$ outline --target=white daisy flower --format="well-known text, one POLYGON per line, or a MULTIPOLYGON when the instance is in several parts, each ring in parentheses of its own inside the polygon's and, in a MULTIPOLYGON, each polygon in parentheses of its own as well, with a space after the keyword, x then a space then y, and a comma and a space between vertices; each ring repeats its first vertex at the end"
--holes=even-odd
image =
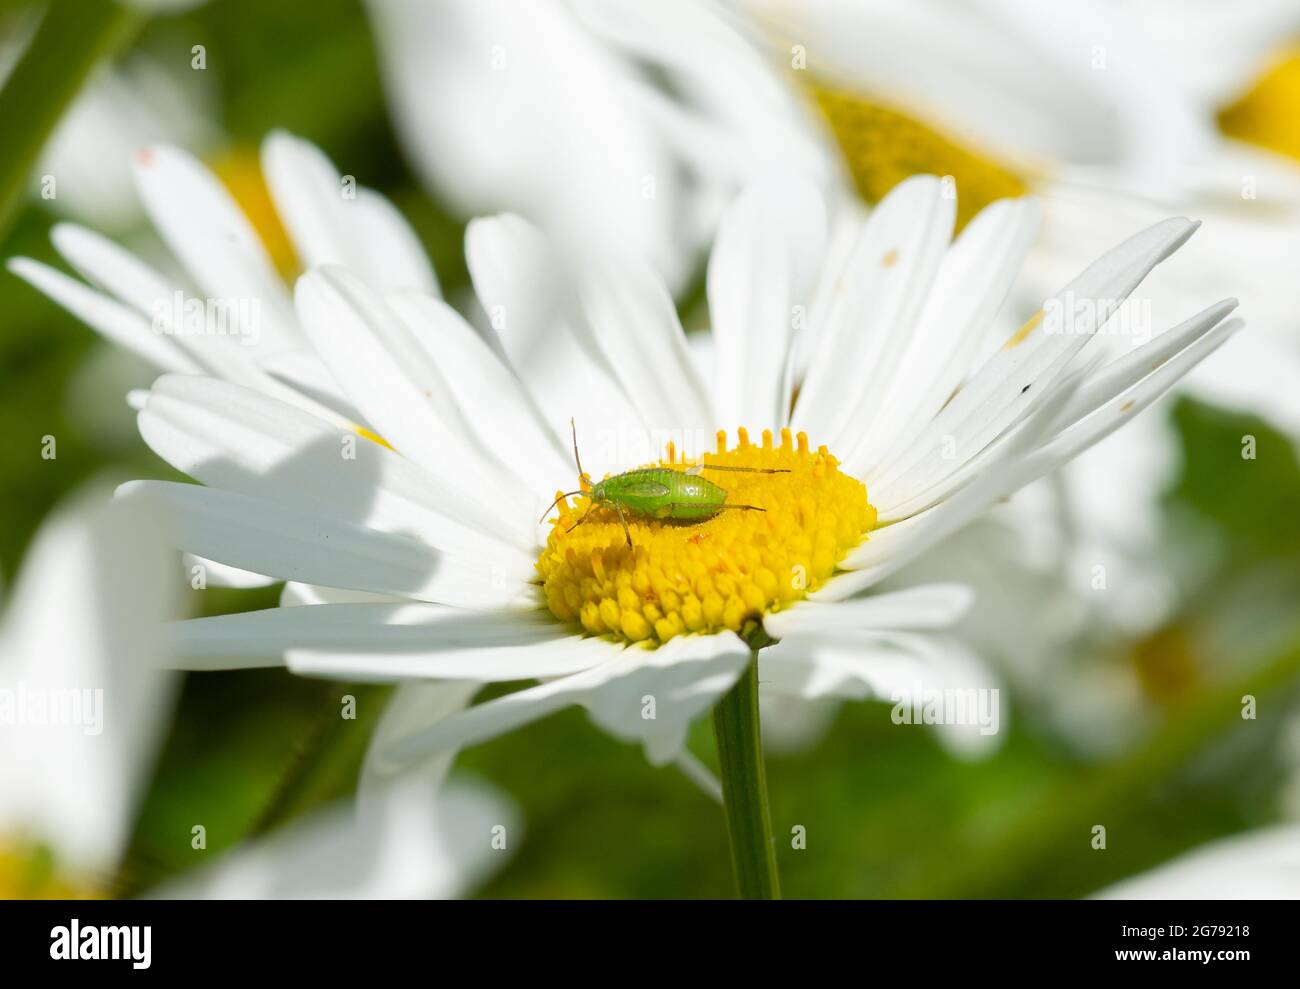
POLYGON ((105 887, 126 847, 136 807, 170 714, 175 680, 152 667, 161 647, 161 622, 173 616, 174 560, 157 536, 151 537, 139 505, 114 504, 103 491, 81 496, 74 505, 58 510, 36 535, 6 604, 0 629, 0 897, 91 895, 105 887))
POLYGON ((949 245, 956 207, 936 178, 906 181, 864 223, 845 265, 821 267, 822 210, 815 190, 796 181, 753 187, 728 211, 709 266, 715 361, 707 376, 697 371, 665 289, 645 264, 605 257, 582 272, 575 300, 542 235, 513 216, 475 222, 468 236, 468 259, 485 312, 496 315, 496 338, 487 343, 440 301, 418 292, 382 292, 338 266, 318 266, 297 283, 298 320, 341 390, 385 443, 369 442, 280 398, 211 378, 167 375, 156 384, 139 415, 142 435, 157 454, 207 486, 138 481, 131 489, 154 498, 180 545, 203 557, 291 581, 287 599, 305 606, 186 622, 178 631, 182 665, 200 670, 283 662, 300 673, 384 680, 545 681, 410 731, 385 754, 411 760, 481 740, 574 703, 619 737, 640 740, 656 764, 678 756, 690 722, 708 710, 748 666, 757 626, 779 643, 763 651, 762 677, 772 691, 808 696, 883 694, 919 675, 968 686, 967 661, 938 653, 923 632, 948 624, 969 602, 965 590, 942 585, 865 598, 862 593, 1007 493, 1065 461, 1140 411, 1238 328, 1225 301, 1160 336, 1144 350, 1098 369, 1074 361, 1100 323, 1196 226, 1171 219, 1114 248, 1063 290, 1102 301, 1094 324, 1064 335, 1035 318, 984 364, 974 367, 981 331, 1009 288, 1037 220, 1030 200, 994 204, 949 245), (728 502, 765 509, 725 511, 695 526, 620 518, 585 492, 540 529, 536 518, 558 488, 574 485, 566 440, 570 415, 590 426, 592 477, 639 466, 628 449, 676 436, 657 466, 681 472, 694 464, 787 472, 779 474, 713 473, 728 502), (792 310, 804 299, 827 315, 794 395, 792 310))
POLYGON ((69 109, 52 135, 36 174, 54 178, 56 195, 46 201, 61 216, 117 231, 128 230, 142 219, 141 205, 135 190, 130 162, 137 147, 165 141, 202 153, 214 147, 219 136, 211 94, 200 87, 202 73, 169 71, 148 55, 138 55, 122 64, 100 70, 69 109))
MULTIPOLYGON (((0 898, 111 896, 138 805, 173 708, 175 677, 159 670, 163 620, 175 614, 175 557, 160 539, 143 503, 128 498, 112 501, 104 492, 83 494, 73 506, 61 510, 39 530, 0 622, 0 898)), ((492 847, 493 828, 504 828, 511 841, 520 837, 516 809, 485 785, 458 781, 439 787, 448 759, 394 779, 368 792, 358 808, 341 803, 281 829, 147 894, 164 897, 449 897, 463 895, 506 859, 492 847)))
MULTIPOLYGON (((1215 4, 1056 4, 1032 9, 993 1, 922 0, 918 3, 756 0, 739 5, 752 16, 746 24, 710 4, 663 3, 653 9, 616 0, 577 5, 586 26, 629 62, 652 65, 674 95, 706 88, 705 76, 743 92, 782 88, 803 99, 811 128, 821 133, 832 202, 850 187, 869 203, 918 168, 949 173, 957 184, 960 225, 991 198, 1031 191, 1044 201, 1045 223, 1002 316, 1012 327, 1088 260, 1129 232, 1177 210, 1204 217, 1208 234, 1189 246, 1185 258, 1152 274, 1140 298, 1123 307, 1098 343, 1120 353, 1142 346, 1172 315, 1212 303, 1216 278, 1227 277, 1249 305, 1257 328, 1181 381, 1179 391, 1222 406, 1260 415, 1300 444, 1300 350, 1291 326, 1298 299, 1289 272, 1300 228, 1300 166, 1261 147, 1295 157, 1294 107, 1300 106, 1300 62, 1293 45, 1298 21, 1295 5, 1265 3, 1226 12, 1215 4), (750 61, 744 84, 735 85, 737 57, 718 64, 719 35, 740 47, 756 38, 767 58, 750 61), (1187 58, 1188 37, 1214 58, 1187 58)), ((1066 467, 1056 491, 1066 496, 1054 542, 1067 544, 1051 563, 1012 559, 1005 549, 1040 540, 1041 525, 1021 534, 981 527, 999 544, 980 550, 978 534, 962 535, 902 577, 911 580, 941 572, 991 576, 977 586, 981 601, 1007 600, 1007 575, 987 565, 990 551, 1019 572, 1042 606, 1066 623, 1037 623, 1041 635, 1022 634, 1024 603, 1008 600, 1010 613, 983 607, 963 621, 962 632, 998 631, 1015 680, 1061 704, 1072 726, 1095 725, 1104 692, 1118 686, 1129 701, 1141 701, 1136 683, 1094 682, 1095 689, 1061 692, 1054 657, 1064 662, 1085 639, 1067 633, 1122 632, 1146 634, 1171 613, 1186 560, 1173 560, 1162 545, 1160 497, 1177 467, 1176 436, 1161 417, 1146 417, 1066 467), (1077 593, 1104 564, 1112 590, 1104 616, 1088 613, 1077 593), (946 569, 964 555, 973 564, 966 571, 946 569), (1115 495, 1114 477, 1128 478, 1122 498, 1115 495)), ((759 146, 743 109, 666 95, 647 85, 670 108, 656 118, 686 156, 700 117, 720 112, 727 120, 708 120, 715 140, 692 159, 694 172, 719 178, 733 173, 718 160, 746 161, 759 146)), ((771 113, 777 134, 791 134, 786 114, 771 113)), ((800 159, 807 159, 807 140, 788 140, 800 159)), ((1006 520, 1021 526, 1029 513, 1012 510, 1006 520)), ((1109 712, 1121 722, 1131 710, 1127 703, 1109 712)), ((1093 732, 1098 739, 1118 740, 1127 733, 1093 732)))
POLYGON ((712 235, 723 207, 743 184, 777 167, 828 177, 834 168, 798 102, 771 73, 761 52, 726 29, 708 11, 685 26, 708 55, 693 71, 673 76, 674 92, 693 108, 691 113, 644 80, 644 67, 588 29, 585 5, 567 1, 524 5, 510 0, 368 0, 394 127, 415 170, 431 194, 465 217, 508 211, 532 221, 560 246, 582 253, 609 247, 646 256, 674 290, 683 284, 712 235))
MULTIPOLYGON (((528 16, 569 39, 621 103, 618 125, 672 158, 683 177, 660 221, 688 212, 706 237, 718 214, 708 206, 749 177, 778 166, 812 175, 831 201, 836 249, 852 250, 858 197, 874 202, 913 170, 948 172, 957 180, 960 226, 991 199, 1032 190, 1045 202, 1046 221, 1001 318, 1015 324, 1106 246, 1173 211, 1205 216, 1210 234, 1189 246, 1186 259, 1157 271, 1098 341, 1118 353, 1146 343, 1156 328, 1213 301, 1214 284, 1226 270, 1260 327, 1187 376, 1178 389, 1219 405, 1258 414, 1300 442, 1300 353, 1289 330, 1297 302, 1287 270, 1300 223, 1300 167, 1259 147, 1286 152, 1300 92, 1300 58, 1280 45, 1297 31, 1295 4, 1264 3, 1226 13, 1213 3, 1008 8, 1002 3, 928 0, 915 3, 753 0, 732 9, 709 3, 667 2, 653 6, 606 0, 537 6, 528 16), (1216 57, 1185 58, 1187 40, 1216 57)), ((565 94, 567 61, 553 60, 507 24, 514 6, 448 3, 434 13, 402 0, 373 0, 396 123, 433 189, 465 207, 508 203, 515 189, 545 182, 563 219, 594 187, 627 191, 631 179, 613 167, 597 178, 538 163, 537 155, 601 144, 607 117, 596 102, 565 94), (493 117, 530 119, 554 135, 561 114, 567 141, 527 136, 527 152, 501 156, 499 132, 478 127, 475 114, 486 106, 493 117), (528 171, 470 201, 458 199, 482 171, 448 158, 428 135, 440 135, 470 161, 528 171), (429 63, 454 67, 464 100, 427 99, 429 63), (490 59, 495 45, 514 60, 509 72, 490 59)), ((1172 427, 1159 417, 1145 417, 1065 469, 1058 557, 1016 565, 1041 601, 1045 584, 1058 591, 1044 607, 1078 632, 1099 627, 1073 592, 1101 564, 1120 593, 1107 596, 1115 630, 1153 629, 1175 604, 1176 562, 1161 552, 1160 497, 1177 465, 1172 427), (1112 495, 1117 469, 1127 478, 1125 498, 1112 495)), ((1043 623, 1040 634, 1007 641, 1019 679, 1041 670, 1035 690, 1055 692, 1043 655, 1062 656, 1068 629, 1043 623)), ((903 578, 943 571, 947 556, 970 555, 974 573, 989 573, 976 539, 963 536, 903 578)), ((681 228, 659 231, 653 251, 688 253, 696 240, 681 228)), ((1021 534, 999 527, 995 552, 1039 541, 1042 526, 1021 534)), ((983 607, 962 626, 1009 627, 983 607)), ((1004 598, 1005 576, 979 587, 981 598, 1004 598)), ((1097 716, 1094 704, 1069 715, 1084 725, 1097 716)), ((551 224, 522 197, 514 205, 551 224)), ((1012 511, 1006 521, 1022 525, 1028 513, 1012 511)))
MULTIPOLYGON (((165 371, 211 374, 272 394, 343 426, 353 423, 336 405, 333 387, 298 324, 289 292, 260 230, 218 178, 189 153, 169 145, 140 150, 135 159, 136 190, 155 229, 173 253, 179 277, 167 277, 107 239, 77 224, 57 224, 51 234, 55 248, 89 285, 30 258, 10 259, 8 267, 107 337, 165 371)), ((272 197, 272 208, 287 229, 295 265, 344 264, 385 290, 410 289, 437 294, 437 278, 413 231, 387 199, 340 174, 317 147, 289 135, 275 132, 263 143, 261 167, 272 197)))
POLYGON ((1300 425, 1300 403, 1285 383, 1300 373, 1300 351, 1288 327, 1298 302, 1287 269, 1300 226, 1300 166, 1255 145, 1289 141, 1290 106, 1300 105, 1300 59, 1288 60, 1269 77, 1265 45, 1296 26, 1293 5, 1264 5, 1225 31, 1230 15, 1177 5, 1064 4, 1027 8, 990 0, 923 0, 905 5, 884 0, 748 0, 736 7, 672 0, 654 6, 614 0, 573 4, 583 25, 625 64, 653 67, 631 104, 654 106, 650 124, 683 163, 697 195, 744 175, 733 162, 779 162, 817 178, 832 204, 853 194, 873 204, 905 177, 918 171, 951 175, 959 192, 959 227, 991 200, 1033 192, 1044 202, 1045 222, 1006 312, 1012 327, 1107 246, 1173 212, 1203 217, 1210 235, 1178 267, 1154 274, 1139 305, 1125 311, 1109 344, 1138 346, 1175 313, 1214 302, 1207 290, 1226 268, 1261 328, 1188 378, 1187 387, 1207 399, 1263 415, 1284 429, 1300 425), (1231 73, 1213 58, 1214 87, 1180 79, 1197 61, 1169 43, 1168 21, 1199 21, 1199 37, 1236 40, 1231 73), (1269 133, 1233 133, 1233 85, 1245 88, 1247 65, 1266 77, 1236 116, 1269 133), (1260 382, 1263 367, 1277 372, 1260 382))
MULTIPOLYGON (((11 258, 8 267, 120 347, 163 371, 210 374, 274 395, 345 428, 355 428, 359 415, 340 393, 299 327, 283 272, 321 263, 342 263, 387 289, 411 289, 437 294, 437 278, 413 231, 387 199, 342 175, 315 146, 284 133, 272 133, 262 144, 261 168, 272 200, 248 214, 221 180, 190 153, 172 146, 148 147, 134 156, 134 173, 139 196, 160 237, 174 255, 161 271, 92 230, 73 223, 56 224, 51 234, 55 248, 86 282, 30 258, 11 258)), ((265 585, 266 579, 205 560, 209 584, 265 585)), ((247 188, 262 180, 233 158, 228 182, 247 188)))

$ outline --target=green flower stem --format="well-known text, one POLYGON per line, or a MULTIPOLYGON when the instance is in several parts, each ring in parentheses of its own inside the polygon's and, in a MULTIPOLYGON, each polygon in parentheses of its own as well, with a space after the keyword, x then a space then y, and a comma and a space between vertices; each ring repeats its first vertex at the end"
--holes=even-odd
POLYGON ((761 741, 758 701, 758 653, 756 648, 745 672, 713 709, 713 725, 720 765, 725 811, 731 845, 734 871, 740 897, 744 899, 780 899, 780 893, 761 741))
POLYGON ((0 94, 0 240, 7 233, 26 192, 28 180, 51 133, 97 63, 124 42, 139 24, 140 16, 110 0, 55 0, 49 3, 29 47, 11 73, 0 94))

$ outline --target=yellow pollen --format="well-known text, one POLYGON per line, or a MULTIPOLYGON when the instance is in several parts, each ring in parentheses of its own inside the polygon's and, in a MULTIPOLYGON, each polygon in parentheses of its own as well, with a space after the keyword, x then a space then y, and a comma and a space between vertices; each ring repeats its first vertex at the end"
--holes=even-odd
MULTIPOLYGON (((725 431, 717 433, 717 452, 702 459, 706 465, 789 470, 772 474, 705 470, 699 475, 726 490, 727 504, 756 506, 764 511, 725 509, 706 521, 688 522, 627 517, 632 544, 630 548, 616 512, 579 495, 572 504, 564 501, 536 565, 550 609, 562 621, 579 623, 587 633, 635 642, 662 643, 679 634, 739 631, 745 622, 790 605, 828 581, 847 552, 860 543, 877 522, 864 484, 838 470, 838 461, 823 447, 811 452, 806 435, 781 430, 779 446, 767 429, 755 447, 742 427, 735 447, 728 449, 725 431)), ((692 465, 669 450, 664 460, 648 466, 685 470, 692 465)))
POLYGON ((301 271, 301 266, 290 238, 282 223, 261 171, 256 153, 245 148, 235 148, 223 154, 211 163, 212 170, 221 181, 244 213, 262 242, 271 260, 282 277, 289 281, 301 271))
POLYGON ((1280 56, 1239 99, 1221 110, 1218 115, 1219 127, 1225 135, 1258 145, 1300 160, 1300 47, 1292 47, 1280 56))
POLYGON ((918 173, 952 176, 958 190, 956 228, 959 232, 981 209, 998 199, 1022 196, 1027 190, 1026 182, 1007 166, 988 155, 950 139, 927 124, 900 111, 879 105, 857 94, 814 82, 810 91, 842 153, 860 196, 868 203, 875 204, 903 179, 918 173))

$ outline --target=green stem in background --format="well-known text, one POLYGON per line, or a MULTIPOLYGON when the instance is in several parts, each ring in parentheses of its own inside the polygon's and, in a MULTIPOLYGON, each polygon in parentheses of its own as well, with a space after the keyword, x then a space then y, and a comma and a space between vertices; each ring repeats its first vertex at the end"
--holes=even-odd
POLYGON ((739 893, 742 899, 780 899, 780 893, 761 739, 758 700, 758 651, 755 647, 751 660, 735 685, 713 709, 713 725, 719 759, 725 811, 732 852, 733 865, 739 893))
POLYGON ((7 234, 26 193, 28 180, 51 133, 97 63, 127 40, 141 21, 138 15, 110 0, 51 0, 31 42, 0 92, 0 241, 7 234))
MULTIPOLYGON (((1083 777, 1047 791, 1015 822, 986 847, 945 865, 928 880, 900 892, 906 898, 997 898, 1032 874, 1049 874, 1054 860, 1086 840, 1094 823, 1121 820, 1164 780, 1234 726, 1242 724, 1243 698, 1248 695, 1270 703, 1300 683, 1300 648, 1292 647, 1231 683, 1209 691, 1171 711, 1166 723, 1144 744, 1123 760, 1086 772, 1083 777)), ((1106 875, 1095 887, 1119 880, 1123 875, 1106 875)))
POLYGON ((294 754, 258 818, 249 830, 248 837, 259 836, 304 813, 316 805, 339 797, 353 789, 367 741, 385 703, 385 690, 364 684, 349 684, 331 681, 324 684, 321 694, 321 714, 294 754), (345 695, 353 695, 358 712, 354 721, 341 717, 340 700, 345 695))

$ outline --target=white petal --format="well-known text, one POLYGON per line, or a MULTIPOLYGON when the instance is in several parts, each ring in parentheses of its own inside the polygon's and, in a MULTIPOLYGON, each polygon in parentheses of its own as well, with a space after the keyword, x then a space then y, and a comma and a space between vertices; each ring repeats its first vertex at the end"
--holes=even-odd
POLYGON ((598 725, 620 739, 641 741, 651 762, 660 766, 672 761, 682 749, 690 723, 710 709, 735 681, 751 657, 747 646, 733 634, 678 637, 656 649, 620 649, 615 657, 589 670, 480 704, 394 744, 390 756, 399 761, 416 761, 440 750, 475 744, 507 732, 576 703, 587 708, 598 725), (655 719, 643 716, 646 696, 655 699, 655 719))
POLYGON ((439 470, 449 485, 481 501, 502 518, 524 518, 534 503, 514 496, 521 485, 488 451, 476 448, 444 376, 409 331, 372 288, 344 269, 329 267, 309 271, 298 279, 294 295, 299 314, 318 352, 342 387, 377 432, 407 457, 428 468, 439 470))
POLYGON ((1099 891, 1092 896, 1101 899, 1142 899, 1146 900, 1193 899, 1235 900, 1240 899, 1295 899, 1300 897, 1300 826, 1284 825, 1251 832, 1207 843, 1152 870, 1099 891))
POLYGON ((789 414, 792 328, 796 306, 809 306, 812 280, 824 248, 826 223, 824 203, 815 187, 797 178, 773 178, 753 184, 729 207, 720 224, 708 268, 707 289, 716 353, 714 405, 720 423, 759 430, 784 426, 789 414))
POLYGON ((440 551, 401 534, 392 534, 307 513, 300 508, 197 485, 147 481, 125 484, 123 492, 148 499, 159 524, 176 546, 240 569, 276 578, 404 597, 474 609, 535 609, 538 599, 526 561, 517 562, 512 570, 469 556, 440 551))
POLYGON ((554 248, 532 226, 517 217, 507 215, 471 221, 466 234, 466 257, 477 295, 490 320, 500 346, 553 434, 567 444, 570 419, 576 419, 580 434, 599 441, 585 444, 589 456, 583 466, 595 477, 627 469, 630 464, 647 460, 628 455, 632 444, 648 445, 645 425, 597 347, 576 306, 570 281, 557 262, 554 248))
POLYGON ((155 452, 177 469, 209 485, 295 507, 313 515, 410 536, 440 549, 503 564, 532 558, 533 536, 521 533, 532 521, 495 517, 444 484, 439 478, 375 443, 341 431, 301 410, 235 385, 192 376, 166 376, 156 382, 139 420, 141 435, 155 452))
POLYGON ((892 374, 885 398, 870 420, 857 421, 858 442, 839 453, 845 471, 866 480, 870 492, 877 468, 907 449, 958 388, 985 339, 985 330, 1006 298, 1040 225, 1040 210, 1035 199, 1000 200, 985 208, 968 224, 945 255, 905 357, 892 374))
MULTIPOLYGON (((548 615, 540 628, 530 632, 531 638, 521 635, 511 636, 495 626, 479 641, 471 631, 462 636, 464 643, 423 651, 376 653, 370 645, 354 651, 331 647, 317 650, 293 648, 285 654, 288 670, 301 675, 338 679, 383 682, 406 682, 421 678, 448 681, 458 680, 504 682, 563 675, 591 668, 609 659, 609 644, 600 639, 575 635, 568 629, 557 629, 548 615)), ((472 627, 473 619, 465 612, 444 630, 449 636, 472 627)))
POLYGON ((417 774, 388 782, 360 812, 350 801, 340 802, 281 829, 269 837, 241 845, 197 873, 186 875, 146 894, 154 899, 444 899, 464 896, 507 860, 507 853, 493 847, 494 829, 505 828, 507 850, 516 848, 523 832, 517 809, 496 790, 484 784, 455 781, 438 791, 417 774))
POLYGON ((1118 358, 1084 381, 1069 404, 1061 410, 1062 422, 1072 423, 1080 420, 1134 386, 1162 364, 1171 359, 1224 320, 1237 306, 1237 300, 1229 299, 1212 306, 1175 327, 1160 334, 1150 342, 1118 358))
POLYGON ((320 149, 309 142, 279 130, 267 136, 262 147, 262 167, 277 210, 293 240, 296 253, 306 268, 328 264, 346 266, 383 291, 410 289, 437 294, 438 287, 434 272, 416 235, 395 207, 379 193, 352 185, 350 196, 339 172, 320 149))
POLYGON ((695 370, 673 300, 662 280, 650 265, 625 254, 592 260, 582 286, 582 297, 595 340, 645 422, 654 430, 698 430, 707 433, 715 424, 705 389, 695 370))
POLYGON ((868 631, 874 629, 905 629, 942 628, 951 625, 967 611, 973 600, 973 591, 964 584, 931 584, 834 603, 802 602, 789 609, 765 616, 764 628, 777 639, 802 633, 845 631, 868 631))
MULTIPOLYGON (((656 78, 632 89, 629 103, 647 114, 701 183, 715 185, 728 192, 773 171, 806 174, 823 186, 839 180, 839 155, 823 134, 819 120, 807 112, 804 94, 782 77, 781 68, 746 29, 742 19, 724 5, 695 3, 690 0, 664 0, 651 6, 629 0, 579 0, 573 5, 581 20, 609 47, 618 49, 633 65, 648 67, 656 78)), ((710 230, 715 218, 701 207, 702 229, 710 230)))
POLYGON ((636 67, 619 58, 576 23, 568 4, 522 4, 498 0, 447 0, 434 4, 373 0, 369 5, 398 135, 423 181, 463 217, 510 209, 528 217, 578 251, 628 248, 649 259, 672 281, 679 280, 689 260, 676 244, 684 210, 665 207, 679 201, 679 178, 657 134, 629 99, 628 90, 642 87, 636 67))
POLYGON ((280 608, 178 622, 170 627, 178 661, 195 670, 242 668, 286 664, 297 673, 379 682, 414 679, 504 681, 564 676, 601 665, 616 647, 602 639, 578 636, 543 612, 474 613, 433 604, 342 603, 280 608))
POLYGON ((419 773, 435 787, 441 785, 455 758, 456 749, 442 750, 415 766, 390 760, 387 756, 395 743, 466 708, 484 684, 473 680, 432 681, 427 680, 412 680, 401 683, 393 690, 371 737, 364 760, 358 788, 358 800, 364 806, 385 790, 387 782, 395 776, 419 773))
POLYGON ((154 535, 142 505, 109 501, 108 492, 94 489, 54 515, 38 532, 8 599, 0 634, 0 687, 53 701, 64 696, 83 704, 73 724, 39 724, 7 718, 0 723, 0 832, 32 835, 51 847, 61 866, 105 874, 115 868, 126 846, 137 802, 169 720, 176 682, 161 672, 160 622, 172 614, 180 585, 175 556, 154 535))
POLYGON ((524 479, 528 492, 549 503, 548 493, 572 480, 574 468, 552 432, 544 426, 517 377, 459 313, 440 300, 424 294, 404 293, 387 297, 387 302, 439 369, 452 392, 462 418, 482 449, 489 451, 524 479))
POLYGON ((893 375, 907 350, 952 235, 956 204, 937 178, 918 174, 898 184, 868 216, 844 270, 826 273, 835 282, 824 311, 815 315, 822 324, 816 331, 817 340, 791 424, 835 450, 852 449, 861 429, 875 418, 893 375))
MULTIPOLYGON (((287 350, 258 361, 258 366, 270 379, 289 391, 306 398, 317 407, 322 406, 330 409, 346 420, 346 428, 353 428, 354 424, 364 423, 365 417, 348 399, 326 365, 312 349, 287 350)), ((313 407, 281 391, 272 393, 292 404, 314 411, 313 407)), ((231 380, 228 375, 216 374, 215 376, 231 380)), ((337 423, 333 417, 321 416, 337 423)))
POLYGON ((1231 320, 1220 323, 1135 385, 1115 396, 1101 409, 1043 443, 1044 428, 1059 423, 1061 411, 1073 402, 1076 390, 1063 388, 1022 424, 1021 428, 989 458, 979 478, 936 507, 876 531, 842 563, 856 572, 840 575, 814 596, 819 600, 839 600, 869 587, 1012 492, 1065 463, 1104 438, 1151 404, 1241 327, 1241 321, 1231 320))
POLYGON ((1079 378, 1065 382, 1039 409, 1032 411, 1005 442, 995 447, 984 463, 984 471, 977 480, 934 508, 905 520, 873 530, 865 540, 841 561, 841 567, 852 572, 838 574, 823 587, 808 596, 813 601, 841 601, 854 596, 894 571, 989 508, 994 502, 1022 486, 1018 472, 1078 387, 1079 378))
POLYGON ((397 596, 328 587, 289 581, 284 583, 278 603, 280 607, 291 607, 338 603, 377 603, 400 604, 405 600, 397 596))
POLYGON ((246 589, 270 586, 278 581, 275 578, 230 566, 226 564, 189 553, 184 553, 182 565, 188 578, 195 572, 194 568, 200 568, 206 586, 246 589))
POLYGON ((12 273, 23 279, 112 342, 129 349, 160 369, 179 372, 195 372, 199 367, 168 338, 154 332, 150 322, 133 309, 113 300, 78 281, 40 262, 20 257, 8 260, 7 267, 12 273))
POLYGON ((1171 219, 1145 230, 1109 251, 1044 306, 1055 313, 1022 339, 1016 339, 994 354, 920 435, 908 453, 884 470, 872 494, 883 522, 903 517, 895 508, 975 456, 1022 415, 1045 399, 1053 382, 1094 333, 1154 266, 1169 256, 1195 231, 1196 225, 1184 219, 1171 219), (1073 316, 1067 324, 1057 314, 1067 312, 1073 316), (1088 303, 1082 312, 1074 312, 1078 302, 1088 303), (956 450, 956 457, 943 455, 949 450, 956 450))
POLYGON ((921 712, 929 699, 939 700, 943 718, 936 726, 940 740, 958 756, 981 756, 999 744, 1004 713, 998 679, 965 645, 953 638, 901 633, 882 635, 840 634, 831 635, 794 635, 760 653, 760 682, 771 692, 811 699, 829 697, 883 700, 921 712), (953 702, 950 720, 947 703, 950 697, 953 702))
POLYGON ((136 178, 141 200, 156 229, 185 266, 197 286, 208 298, 231 302, 246 300, 259 303, 259 344, 269 353, 302 343, 287 293, 256 231, 220 182, 189 153, 174 147, 158 146, 141 151, 136 162, 136 178))

